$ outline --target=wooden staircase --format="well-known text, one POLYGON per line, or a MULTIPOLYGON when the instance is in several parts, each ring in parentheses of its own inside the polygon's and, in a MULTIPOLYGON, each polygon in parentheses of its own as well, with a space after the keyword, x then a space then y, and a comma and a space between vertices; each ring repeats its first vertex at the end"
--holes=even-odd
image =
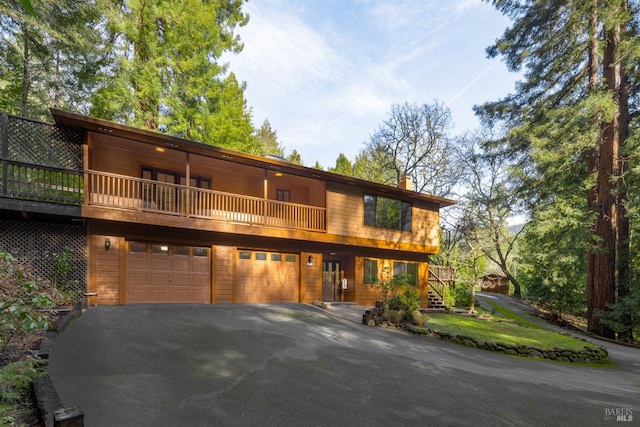
POLYGON ((453 290, 455 283, 456 269, 447 266, 429 265, 429 280, 428 284, 429 288, 428 293, 428 305, 429 309, 440 310, 444 310, 448 309, 444 301, 445 289, 453 290))
POLYGON ((430 290, 428 292, 428 307, 431 309, 440 309, 445 310, 448 308, 447 307, 443 300, 434 292, 430 290))

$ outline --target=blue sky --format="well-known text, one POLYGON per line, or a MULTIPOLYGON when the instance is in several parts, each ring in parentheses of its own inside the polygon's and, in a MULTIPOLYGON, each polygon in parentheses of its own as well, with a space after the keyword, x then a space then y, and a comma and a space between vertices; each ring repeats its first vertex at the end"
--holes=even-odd
POLYGON ((451 111, 454 124, 450 135, 456 135, 477 128, 479 123, 472 110, 473 105, 498 99, 513 91, 517 75, 509 73, 500 59, 487 59, 485 49, 502 34, 510 22, 482 0, 252 0, 243 7, 250 16, 249 24, 237 31, 246 46, 240 54, 224 57, 239 80, 248 83, 245 95, 253 114, 254 126, 260 126, 266 117, 289 155, 294 148, 301 153, 305 165, 313 166, 317 159, 324 168, 333 166, 340 152, 352 160, 387 117, 393 104, 443 102, 451 111))

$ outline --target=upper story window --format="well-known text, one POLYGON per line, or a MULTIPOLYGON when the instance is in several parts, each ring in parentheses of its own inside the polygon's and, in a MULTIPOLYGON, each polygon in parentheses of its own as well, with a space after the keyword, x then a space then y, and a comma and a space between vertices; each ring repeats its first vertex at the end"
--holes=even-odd
POLYGON ((277 189, 277 200, 279 201, 286 202, 290 202, 290 192, 289 190, 277 189))
POLYGON ((368 194, 364 194, 364 224, 367 226, 410 232, 412 231, 412 203, 390 198, 368 194))
MULTIPOLYGON (((142 178, 166 183, 175 184, 186 185, 186 177, 175 172, 161 170, 145 166, 142 166, 142 178)), ((210 178, 195 176, 191 176, 189 182, 189 186, 205 189, 211 189, 211 182, 210 178)))

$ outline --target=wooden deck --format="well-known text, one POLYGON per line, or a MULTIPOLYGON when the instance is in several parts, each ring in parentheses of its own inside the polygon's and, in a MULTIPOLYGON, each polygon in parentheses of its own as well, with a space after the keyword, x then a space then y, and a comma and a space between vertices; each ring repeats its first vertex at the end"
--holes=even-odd
POLYGON ((188 218, 194 218, 271 227, 321 232, 326 232, 326 209, 317 207, 266 199, 180 185, 95 171, 88 171, 84 174, 87 191, 85 195, 85 205, 102 206, 107 208, 149 212, 188 218))

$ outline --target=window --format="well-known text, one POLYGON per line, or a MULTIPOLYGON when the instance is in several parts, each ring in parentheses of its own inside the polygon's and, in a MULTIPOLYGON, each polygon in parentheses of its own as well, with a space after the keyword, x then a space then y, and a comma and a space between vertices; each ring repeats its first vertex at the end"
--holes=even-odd
POLYGON ((363 284, 374 284, 378 282, 378 261, 373 259, 364 259, 364 265, 363 284))
POLYGON ((189 247, 185 246, 173 246, 173 254, 175 255, 188 256, 189 254, 189 247))
MULTIPOLYGON (((175 184, 186 185, 186 177, 175 172, 167 171, 162 170, 146 166, 142 166, 142 178, 162 182, 175 184)), ((195 176, 191 175, 188 186, 206 189, 211 189, 211 179, 206 177, 195 176)))
POLYGON ((277 189, 277 200, 280 201, 286 202, 290 202, 290 191, 288 190, 277 189))
POLYGON ((168 245, 164 245, 152 244, 151 246, 151 250, 152 254, 167 255, 168 255, 169 246, 168 245))
POLYGON ((146 253, 147 251, 147 243, 129 242, 129 252, 134 253, 146 253))
POLYGON ((411 275, 410 284, 418 286, 418 263, 398 262, 393 262, 393 275, 406 274, 411 275))
POLYGON ((265 253, 256 253, 256 258, 254 259, 263 261, 267 259, 267 254, 265 253))
POLYGON ((282 261, 282 255, 280 254, 271 254, 271 261, 282 261))
POLYGON ((251 259, 251 252, 245 251, 240 251, 239 254, 239 258, 242 259, 251 259))
POLYGON ((286 255, 286 262, 296 262, 297 260, 297 259, 296 255, 286 255))
POLYGON ((208 255, 209 249, 204 247, 195 247, 194 250, 194 256, 197 257, 208 257, 208 255))
POLYGON ((364 224, 367 226, 410 232, 412 231, 412 207, 411 203, 394 199, 367 194, 364 194, 364 224))

